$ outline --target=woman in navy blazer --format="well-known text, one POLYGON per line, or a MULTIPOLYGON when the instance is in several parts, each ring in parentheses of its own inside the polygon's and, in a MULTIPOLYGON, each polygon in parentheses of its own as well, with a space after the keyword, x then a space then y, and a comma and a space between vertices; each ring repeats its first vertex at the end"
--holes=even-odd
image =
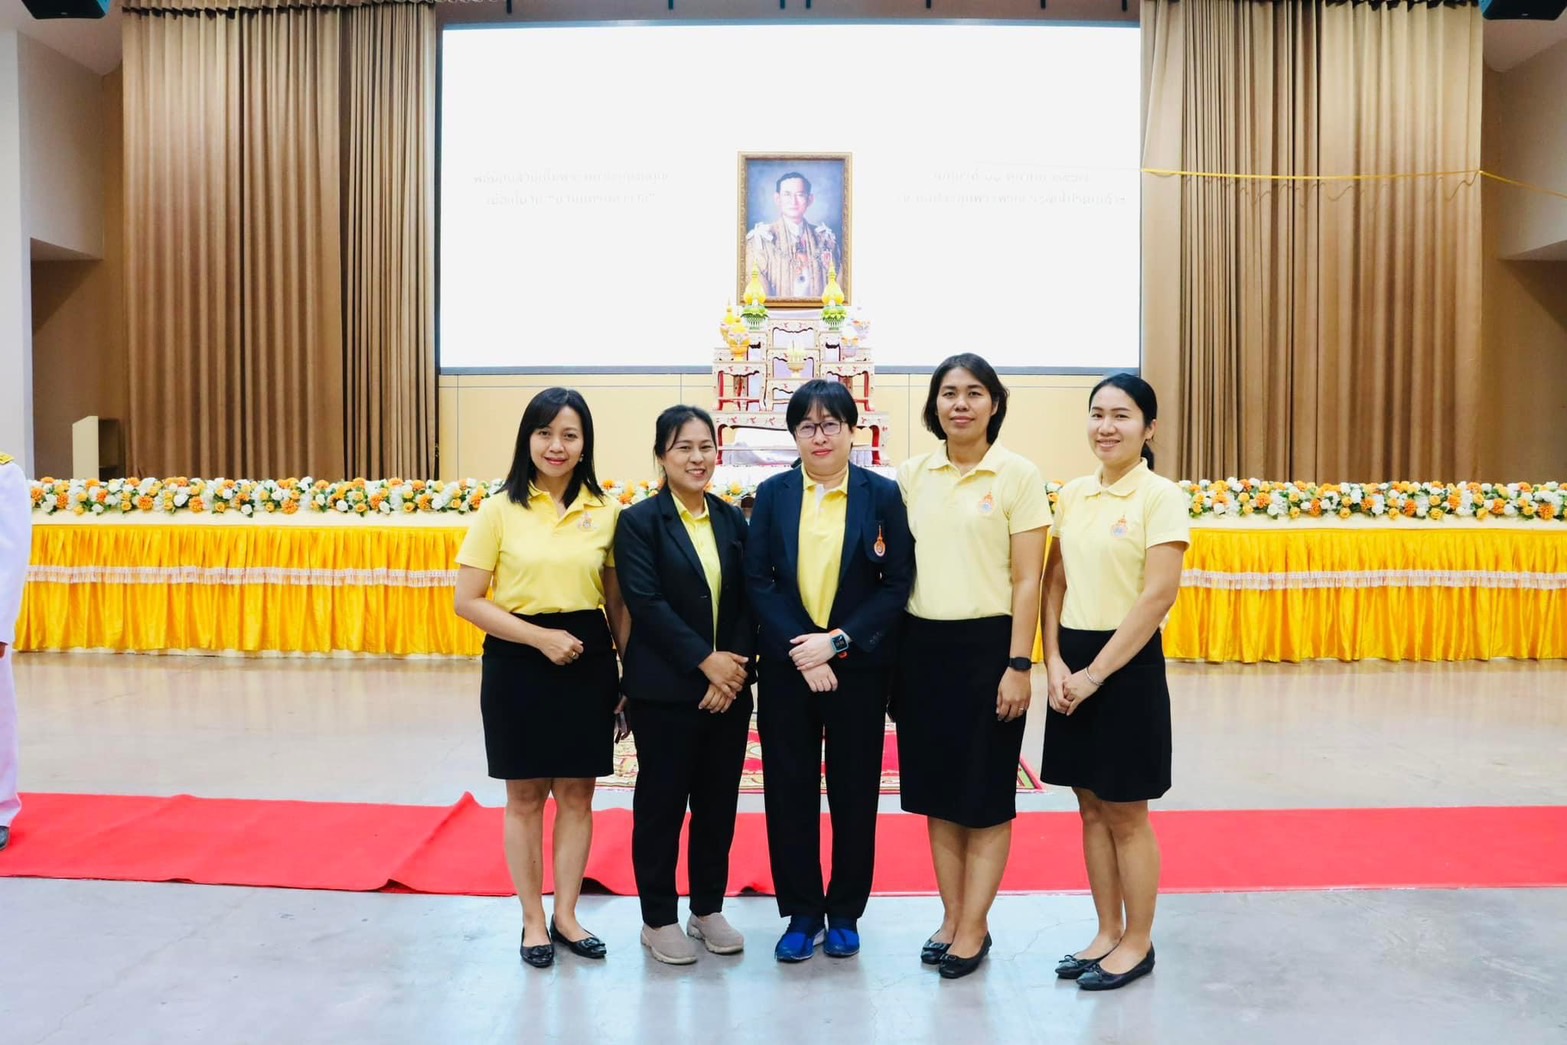
POLYGON ((746 551, 747 590, 759 624, 759 712, 769 850, 779 911, 791 921, 774 950, 777 960, 791 962, 809 959, 820 937, 829 956, 846 957, 859 951, 858 923, 871 889, 888 689, 898 625, 914 579, 913 542, 897 483, 848 463, 859 411, 842 383, 815 379, 804 384, 789 400, 785 421, 801 453, 801 467, 763 481, 757 490, 746 551), (820 795, 823 741, 833 840, 831 883, 824 889, 820 859, 820 795))
POLYGON ((620 514, 615 549, 617 569, 631 622, 621 683, 640 761, 633 806, 632 856, 644 920, 641 938, 657 960, 674 965, 696 961, 695 938, 715 953, 730 954, 743 950, 743 938, 722 916, 738 797, 753 705, 750 688, 756 628, 747 604, 742 568, 748 527, 742 511, 705 492, 717 456, 713 419, 698 407, 676 405, 657 419, 654 450, 665 476, 658 494, 620 514), (688 847, 690 918, 684 935, 678 925, 676 874, 680 834, 688 803, 691 813, 688 847))

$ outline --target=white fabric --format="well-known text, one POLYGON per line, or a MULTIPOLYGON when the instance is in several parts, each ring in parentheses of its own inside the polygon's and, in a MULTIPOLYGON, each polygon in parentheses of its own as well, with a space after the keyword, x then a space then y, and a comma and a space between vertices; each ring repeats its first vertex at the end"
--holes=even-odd
POLYGON ((14 654, 10 647, 15 637, 16 625, 31 552, 31 501, 28 483, 17 463, 0 464, 0 642, 7 647, 0 661, 0 826, 10 826, 20 808, 17 789, 17 769, 19 749, 16 716, 16 699, 12 666, 14 654))

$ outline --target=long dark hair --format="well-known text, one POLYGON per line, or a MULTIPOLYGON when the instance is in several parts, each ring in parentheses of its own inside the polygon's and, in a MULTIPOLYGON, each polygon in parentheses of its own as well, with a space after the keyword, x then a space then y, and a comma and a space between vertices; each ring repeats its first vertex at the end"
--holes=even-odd
POLYGON ((591 413, 582 395, 574 389, 551 387, 536 394, 525 409, 520 422, 512 462, 504 484, 505 491, 512 501, 525 507, 529 507, 529 488, 537 475, 531 452, 531 437, 533 433, 550 425, 564 408, 570 408, 578 414, 582 423, 583 452, 573 471, 565 493, 565 505, 571 505, 584 486, 595 496, 602 497, 603 492, 597 480, 594 463, 594 428, 591 413))
POLYGON ((973 353, 963 353, 947 357, 936 369, 932 376, 922 418, 927 429, 939 439, 946 441, 946 434, 941 425, 937 405, 940 389, 945 376, 954 369, 962 369, 973 375, 987 390, 995 406, 995 412, 987 425, 986 438, 988 443, 993 444, 997 441, 1006 415, 1009 394, 993 367, 982 357, 973 353))
MULTIPOLYGON (((1095 396, 1104 387, 1114 387, 1126 393, 1138 407, 1143 416, 1145 427, 1152 424, 1157 418, 1158 412, 1157 396, 1151 385, 1139 376, 1123 372, 1107 376, 1094 386, 1089 397, 1090 407, 1095 396)), ((1154 467, 1155 456, 1146 439, 1142 445, 1141 454, 1151 471, 1154 467)))

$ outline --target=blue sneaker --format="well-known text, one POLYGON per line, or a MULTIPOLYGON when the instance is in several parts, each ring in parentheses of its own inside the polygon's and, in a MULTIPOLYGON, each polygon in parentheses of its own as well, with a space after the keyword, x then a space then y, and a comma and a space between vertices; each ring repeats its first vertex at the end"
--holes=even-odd
POLYGON ((823 933, 822 919, 818 916, 792 916, 788 926, 775 947, 775 957, 779 962, 796 963, 808 960, 813 956, 816 944, 821 940, 823 933))
POLYGON ((829 957, 840 958, 852 957, 860 951, 860 937, 857 930, 857 920, 848 918, 842 919, 829 918, 825 936, 824 951, 829 957))

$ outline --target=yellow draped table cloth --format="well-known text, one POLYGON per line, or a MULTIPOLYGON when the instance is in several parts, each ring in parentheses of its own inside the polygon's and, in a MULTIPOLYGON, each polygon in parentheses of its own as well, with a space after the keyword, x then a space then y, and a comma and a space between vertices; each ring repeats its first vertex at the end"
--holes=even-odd
MULTIPOLYGON (((35 519, 32 566, 17 637, 19 649, 462 656, 479 654, 482 635, 451 612, 456 557, 467 519, 439 515, 380 521, 322 516, 273 521, 212 517, 178 519, 138 515, 110 520, 59 516, 35 519)), ((1448 660, 1567 657, 1567 527, 1559 523, 1449 520, 1438 523, 1355 519, 1348 521, 1195 522, 1181 593, 1165 627, 1165 649, 1171 658, 1218 662, 1300 661, 1314 659, 1448 660)))

